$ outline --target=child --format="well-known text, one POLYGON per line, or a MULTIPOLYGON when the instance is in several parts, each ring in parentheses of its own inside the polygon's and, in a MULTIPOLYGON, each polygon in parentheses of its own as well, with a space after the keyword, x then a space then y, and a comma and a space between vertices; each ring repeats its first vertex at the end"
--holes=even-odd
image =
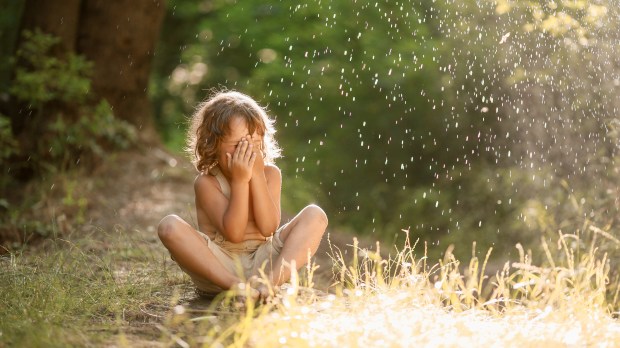
POLYGON ((291 274, 290 266, 293 260, 299 269, 317 249, 328 223, 326 215, 322 209, 315 205, 309 205, 287 223, 280 227, 281 172, 272 162, 281 154, 273 137, 275 132, 272 121, 263 109, 250 97, 238 92, 218 92, 207 101, 200 104, 193 116, 188 134, 188 150, 199 173, 194 181, 196 212, 198 225, 196 229, 176 215, 169 215, 163 218, 158 227, 159 238, 182 269, 188 274, 199 289, 207 293, 217 293, 227 289, 244 289, 244 280, 250 280, 255 296, 268 297, 268 287, 256 280, 262 268, 272 286, 278 286, 287 281, 291 274))

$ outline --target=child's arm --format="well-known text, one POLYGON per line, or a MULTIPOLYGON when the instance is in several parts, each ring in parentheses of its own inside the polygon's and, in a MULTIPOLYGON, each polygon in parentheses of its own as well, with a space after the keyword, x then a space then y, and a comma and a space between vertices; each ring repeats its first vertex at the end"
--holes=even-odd
POLYGON ((252 176, 252 170, 256 155, 254 154, 250 145, 247 141, 242 141, 235 151, 233 155, 227 154, 228 166, 231 172, 231 194, 230 199, 227 203, 225 198, 221 192, 216 193, 215 184, 215 180, 210 180, 202 175, 197 179, 195 185, 196 197, 200 204, 204 209, 209 219, 228 241, 235 243, 243 242, 248 220, 249 192, 249 182, 252 176))
POLYGON ((265 166, 263 160, 262 153, 258 149, 250 183, 250 188, 252 200, 252 206, 256 225, 263 236, 268 237, 272 235, 279 226, 281 217, 280 207, 281 185, 282 180, 280 170, 275 166, 271 165, 265 166))

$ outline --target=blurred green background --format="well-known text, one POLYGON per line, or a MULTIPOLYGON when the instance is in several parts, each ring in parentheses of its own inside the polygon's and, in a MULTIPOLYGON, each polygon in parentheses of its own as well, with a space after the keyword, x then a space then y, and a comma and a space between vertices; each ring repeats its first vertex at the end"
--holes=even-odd
POLYGON ((459 252, 467 254, 474 239, 483 252, 490 246, 509 253, 517 242, 536 245, 546 233, 553 239, 559 230, 577 234, 586 219, 618 232, 618 115, 618 54, 609 42, 618 42, 617 8, 606 2, 410 1, 363 2, 349 1, 280 1, 270 5, 260 1, 170 1, 156 57, 151 88, 158 128, 170 149, 182 149, 186 118, 195 104, 207 96, 210 88, 223 87, 247 92, 268 107, 277 122, 278 138, 286 156, 279 163, 284 171, 284 208, 291 213, 313 200, 325 208, 334 226, 398 243, 408 229, 412 239, 422 238, 441 251, 451 242, 464 245, 459 252))
MULTIPOLYGON (((278 163, 284 174, 283 208, 289 215, 313 201, 325 208, 333 227, 400 245, 406 236, 428 242, 431 255, 438 256, 450 244, 458 244, 457 254, 469 255, 474 240, 480 253, 493 246, 496 256, 508 256, 519 242, 537 250, 542 237, 554 241, 558 232, 581 234, 589 233, 587 226, 596 226, 616 238, 620 235, 619 148, 620 69, 618 8, 613 1, 378 1, 299 1, 169 0, 153 58, 148 87, 155 127, 168 150, 182 153, 187 121, 195 106, 214 89, 237 89, 252 96, 276 118, 277 138, 284 152, 278 163)), ((17 17, 3 15, 3 42, 15 43, 17 17)), ((2 82, 7 96, 20 92, 11 81, 10 68, 3 67, 2 82)), ((122 139, 135 137, 124 123, 110 131, 125 134, 122 139)), ((12 136, 6 116, 0 126, 4 141, 12 136)), ((90 137, 90 133, 79 127, 74 138, 90 137)), ((608 251, 616 253, 619 245, 609 242, 608 251)), ((2 50, 3 60, 15 53, 2 50)), ((16 148, 8 139, 3 149, 16 148)), ((17 150, 3 155, 8 162, 17 150)), ((106 116, 105 106, 99 106, 99 114, 106 116)), ((12 12, 24 11, 15 5, 12 12)))

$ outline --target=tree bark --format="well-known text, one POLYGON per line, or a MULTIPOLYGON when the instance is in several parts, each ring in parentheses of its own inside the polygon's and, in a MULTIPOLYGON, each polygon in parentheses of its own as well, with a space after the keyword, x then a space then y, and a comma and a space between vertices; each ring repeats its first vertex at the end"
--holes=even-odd
POLYGON ((161 24, 165 14, 165 5, 163 0, 142 0, 124 1, 84 0, 81 7, 76 51, 94 63, 93 92, 97 95, 106 99, 112 106, 116 116, 133 124, 138 128, 141 140, 149 142, 158 140, 153 123, 151 105, 148 99, 147 90, 152 60, 161 24))
POLYGON ((78 19, 82 0, 26 0, 25 5, 25 10, 23 13, 20 33, 24 30, 32 30, 39 28, 44 32, 59 37, 61 41, 55 49, 54 53, 59 55, 63 53, 75 51, 75 46, 78 27, 78 19))
MULTIPOLYGON (((20 11, 18 44, 23 41, 22 31, 39 29, 43 32, 60 38, 59 44, 53 47, 51 54, 61 60, 71 53, 82 55, 93 64, 89 101, 96 102, 105 98, 110 104, 116 117, 127 121, 136 126, 141 141, 151 144, 160 142, 152 118, 151 104, 148 98, 147 89, 154 50, 165 13, 165 0, 24 0, 20 11)), ((26 156, 47 156, 48 149, 37 149, 38 144, 49 145, 39 140, 48 135, 47 128, 60 114, 67 123, 78 118, 92 119, 93 115, 81 112, 79 102, 53 100, 35 110, 27 101, 21 101, 7 93, 0 91, 0 112, 10 118, 13 136, 18 139, 20 151, 11 159, 21 170, 13 169, 13 177, 27 180, 37 173, 39 162, 29 166, 26 156)), ((28 62, 17 61, 15 65, 4 72, 9 86, 16 66, 31 69, 43 68, 28 66, 28 62)), ((82 163, 87 162, 88 158, 80 158, 82 163)))
POLYGON ((157 141, 158 137, 153 124, 151 105, 147 94, 147 90, 152 60, 161 25, 165 14, 165 0, 128 0, 124 1, 88 0, 26 0, 20 30, 40 28, 44 32, 55 35, 62 40, 52 53, 60 57, 68 52, 73 52, 83 55, 95 64, 92 80, 92 90, 95 96, 106 99, 111 105, 116 116, 133 124, 138 128, 140 137, 144 141, 157 141))
MULTIPOLYGON (((19 23, 17 37, 18 47, 24 40, 22 33, 26 30, 33 31, 38 30, 59 38, 59 43, 52 48, 50 54, 62 60, 67 54, 74 51, 77 32, 77 23, 81 0, 25 0, 19 23)), ((5 113, 11 120, 11 125, 13 133, 18 140, 24 153, 31 153, 36 146, 30 139, 38 139, 45 135, 43 124, 53 122, 53 117, 42 118, 32 111, 31 106, 12 97, 0 101, 0 112, 5 113)), ((68 106, 57 103, 46 104, 46 114, 53 115, 59 110, 66 110, 68 106)), ((14 65, 30 68, 38 68, 28 66, 28 63, 18 59, 14 65)), ((13 77, 12 69, 8 74, 9 82, 13 77)))

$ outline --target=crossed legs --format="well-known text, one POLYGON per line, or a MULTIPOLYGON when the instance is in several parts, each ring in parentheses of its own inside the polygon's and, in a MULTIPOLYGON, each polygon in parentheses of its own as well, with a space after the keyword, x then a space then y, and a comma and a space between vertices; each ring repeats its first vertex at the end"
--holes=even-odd
MULTIPOLYGON (((181 218, 175 215, 168 215, 162 219, 158 227, 158 236, 178 264, 189 272, 206 279, 223 289, 230 289, 241 282, 240 278, 228 271, 220 262, 209 248, 207 242, 197 231, 181 218)), ((284 227, 280 233, 280 238, 283 243, 283 247, 268 273, 269 280, 275 287, 289 280, 291 274, 290 265, 293 260, 299 270, 308 260, 308 250, 312 256, 317 250, 328 223, 327 217, 321 208, 315 205, 310 205, 305 208, 284 227)))
POLYGON ((207 242, 195 229, 182 219, 176 215, 168 215, 162 219, 158 226, 158 236, 173 258, 182 268, 202 278, 208 279, 209 281, 223 289, 230 289, 241 281, 239 277, 227 271, 209 248, 207 242))
POLYGON ((312 256, 316 251, 328 224, 327 216, 321 208, 315 205, 309 205, 300 211, 280 232, 280 238, 283 242, 283 246, 280 254, 272 264, 268 279, 274 286, 278 286, 289 280, 291 273, 291 263, 294 259, 297 269, 299 269, 308 262, 308 253, 312 256))

